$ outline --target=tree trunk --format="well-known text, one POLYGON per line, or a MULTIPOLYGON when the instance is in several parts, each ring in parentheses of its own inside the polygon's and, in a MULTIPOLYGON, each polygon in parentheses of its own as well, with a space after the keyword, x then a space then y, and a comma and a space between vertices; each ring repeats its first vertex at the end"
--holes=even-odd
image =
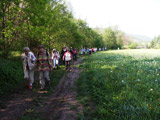
POLYGON ((9 49, 8 51, 9 47, 7 46, 8 42, 6 41, 6 37, 4 31, 5 33, 6 23, 6 18, 5 20, 6 16, 6 9, 8 8, 9 10, 9 4, 6 2, 5 4, 2 0, 2 43, 3 43, 2 47, 3 45, 2 50, 2 55, 4 58, 8 58, 9 53, 9 49))
POLYGON ((5 34, 3 33, 5 28, 5 9, 3 5, 3 2, 2 5, 2 9, 3 7, 2 12, 2 38, 3 42, 5 38, 5 34))

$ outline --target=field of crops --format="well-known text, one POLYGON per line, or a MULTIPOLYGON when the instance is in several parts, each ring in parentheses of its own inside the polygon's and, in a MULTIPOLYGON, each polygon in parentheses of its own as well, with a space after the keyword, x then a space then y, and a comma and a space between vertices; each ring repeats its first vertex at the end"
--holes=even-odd
POLYGON ((84 119, 97 120, 156 120, 160 119, 160 50, 118 50, 114 51, 99 52, 94 54, 88 57, 84 60, 85 65, 80 65, 84 70, 82 73, 80 78, 77 83, 79 92, 79 98, 81 102, 85 107, 84 114, 84 119))

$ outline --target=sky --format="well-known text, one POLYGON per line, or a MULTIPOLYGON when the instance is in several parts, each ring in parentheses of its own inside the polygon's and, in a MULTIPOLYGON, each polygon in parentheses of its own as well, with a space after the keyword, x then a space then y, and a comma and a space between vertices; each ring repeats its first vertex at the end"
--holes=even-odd
POLYGON ((66 0, 68 5, 69 5, 72 10, 73 14, 75 18, 85 20, 88 24, 89 26, 94 28, 97 27, 102 27, 104 28, 117 25, 119 29, 125 32, 130 34, 143 35, 153 38, 154 37, 160 35, 160 0, 66 0))

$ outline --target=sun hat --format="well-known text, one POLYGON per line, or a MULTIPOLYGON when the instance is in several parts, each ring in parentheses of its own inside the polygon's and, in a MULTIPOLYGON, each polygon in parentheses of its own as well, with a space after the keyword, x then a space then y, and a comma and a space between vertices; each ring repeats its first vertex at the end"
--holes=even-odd
POLYGON ((30 48, 28 47, 24 47, 24 51, 30 51, 30 48))

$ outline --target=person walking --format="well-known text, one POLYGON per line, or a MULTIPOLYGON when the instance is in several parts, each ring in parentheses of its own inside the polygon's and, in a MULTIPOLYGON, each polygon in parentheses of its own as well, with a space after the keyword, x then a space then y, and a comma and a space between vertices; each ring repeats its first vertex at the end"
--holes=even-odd
MULTIPOLYGON (((65 46, 64 46, 61 51, 61 58, 63 58, 64 55, 66 51, 67 51, 65 46)), ((63 66, 64 64, 65 66, 65 60, 62 59, 63 66)))
POLYGON ((34 82, 34 66, 36 58, 32 52, 31 52, 29 47, 24 47, 24 53, 21 55, 23 63, 24 74, 24 78, 27 82, 27 85, 30 90, 32 90, 32 85, 34 82))
POLYGON ((73 56, 73 49, 74 48, 70 47, 70 51, 73 56))
POLYGON ((87 48, 87 53, 89 56, 89 48, 87 48))
POLYGON ((83 48, 83 54, 85 55, 86 50, 87 49, 83 48))
POLYGON ((81 48, 81 55, 83 55, 83 48, 81 48))
POLYGON ((56 69, 56 65, 58 70, 59 64, 59 60, 60 56, 58 51, 55 49, 53 49, 52 55, 53 65, 53 69, 56 69))
POLYGON ((92 50, 93 49, 89 48, 89 54, 92 54, 92 50))
POLYGON ((63 61, 64 59, 65 61, 66 70, 71 71, 70 64, 71 66, 72 55, 68 47, 67 49, 67 53, 66 51, 63 57, 63 61))
POLYGON ((39 51, 37 55, 36 63, 35 65, 37 69, 39 72, 39 77, 41 88, 41 90, 45 90, 46 84, 49 89, 50 85, 50 82, 49 71, 52 71, 52 58, 51 60, 50 55, 47 50, 46 51, 43 45, 39 45, 38 48, 39 51))
POLYGON ((78 52, 76 48, 74 48, 73 51, 73 60, 77 61, 77 56, 78 52))

